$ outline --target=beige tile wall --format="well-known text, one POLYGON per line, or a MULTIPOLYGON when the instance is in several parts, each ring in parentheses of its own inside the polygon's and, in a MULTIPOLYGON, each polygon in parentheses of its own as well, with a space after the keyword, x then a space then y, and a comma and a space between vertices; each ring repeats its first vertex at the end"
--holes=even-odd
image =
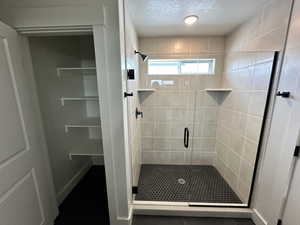
POLYGON ((267 93, 269 85, 273 59, 273 52, 265 53, 251 53, 228 53, 226 56, 226 62, 224 71, 222 84, 224 88, 230 88, 234 89, 224 99, 220 104, 216 143, 217 160, 215 165, 218 170, 244 202, 247 200, 249 194, 258 146, 262 123, 267 97, 267 93))
POLYGON ((153 76, 147 75, 147 63, 140 62, 141 75, 140 84, 140 88, 155 88, 156 92, 140 94, 140 101, 144 114, 144 118, 141 123, 142 131, 142 163, 147 164, 190 164, 191 161, 196 164, 212 164, 216 156, 215 147, 215 142, 218 113, 218 97, 210 95, 203 89, 218 87, 221 85, 223 66, 224 39, 221 37, 195 37, 191 38, 175 37, 165 37, 163 38, 143 38, 139 40, 139 46, 141 51, 147 54, 152 58, 182 58, 205 57, 212 57, 216 58, 216 72, 215 76, 207 75, 194 76, 190 75, 173 76, 169 75, 161 76, 153 76), (188 127, 190 131, 190 137, 195 137, 190 142, 190 146, 188 149, 184 148, 183 137, 185 127, 188 127), (168 86, 156 86, 151 85, 151 80, 169 80, 174 81, 174 85, 168 86), (193 148, 194 150, 193 156, 190 155, 193 148))
POLYGON ((232 33, 226 37, 226 52, 235 51, 263 51, 282 50, 284 45, 283 44, 286 32, 288 20, 289 11, 291 4, 290 0, 282 1, 284 0, 269 0, 265 2, 265 3, 257 13, 256 15, 240 26, 232 33))
POLYGON ((283 49, 290 5, 290 1, 274 0, 268 0, 257 14, 226 37, 225 44, 226 53, 225 57, 226 65, 224 70, 222 86, 227 87, 232 87, 233 91, 224 101, 220 106, 220 110, 217 135, 217 142, 216 146, 217 156, 216 166, 231 186, 245 203, 248 199, 253 172, 254 162, 257 152, 258 141, 266 97, 266 92, 270 76, 271 63, 270 61, 270 51, 281 50, 283 49), (261 52, 257 54, 250 52, 261 52))

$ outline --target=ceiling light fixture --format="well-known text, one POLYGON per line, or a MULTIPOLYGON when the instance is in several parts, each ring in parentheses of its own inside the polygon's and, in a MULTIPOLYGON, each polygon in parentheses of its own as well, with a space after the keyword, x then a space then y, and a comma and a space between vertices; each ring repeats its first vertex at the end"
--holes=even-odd
POLYGON ((190 25, 194 24, 198 19, 198 16, 192 15, 185 17, 184 20, 185 24, 190 25))

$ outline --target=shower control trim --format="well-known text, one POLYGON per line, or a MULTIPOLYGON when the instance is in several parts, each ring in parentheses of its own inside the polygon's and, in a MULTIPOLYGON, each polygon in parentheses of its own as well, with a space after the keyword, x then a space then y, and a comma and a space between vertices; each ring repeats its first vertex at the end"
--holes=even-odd
POLYGON ((187 148, 189 147, 189 129, 186 127, 184 130, 184 147, 187 148))
POLYGON ((136 108, 135 115, 137 120, 139 116, 142 118, 143 118, 143 113, 141 110, 140 112, 138 108, 136 108))

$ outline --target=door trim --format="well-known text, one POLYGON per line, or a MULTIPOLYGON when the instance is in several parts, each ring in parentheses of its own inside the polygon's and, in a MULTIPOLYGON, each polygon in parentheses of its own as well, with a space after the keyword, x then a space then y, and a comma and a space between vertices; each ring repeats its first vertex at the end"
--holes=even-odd
POLYGON ((93 32, 93 26, 91 25, 81 25, 77 26, 63 26, 35 27, 16 27, 15 29, 21 34, 29 36, 42 35, 75 35, 73 34, 81 35, 85 35, 92 34, 93 32))

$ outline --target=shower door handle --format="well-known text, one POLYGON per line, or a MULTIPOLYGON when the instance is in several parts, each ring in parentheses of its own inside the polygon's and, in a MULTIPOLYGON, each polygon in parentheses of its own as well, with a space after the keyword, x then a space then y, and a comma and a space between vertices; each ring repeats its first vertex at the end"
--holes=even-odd
POLYGON ((190 129, 186 128, 184 130, 184 147, 187 148, 189 147, 189 130, 190 129))

